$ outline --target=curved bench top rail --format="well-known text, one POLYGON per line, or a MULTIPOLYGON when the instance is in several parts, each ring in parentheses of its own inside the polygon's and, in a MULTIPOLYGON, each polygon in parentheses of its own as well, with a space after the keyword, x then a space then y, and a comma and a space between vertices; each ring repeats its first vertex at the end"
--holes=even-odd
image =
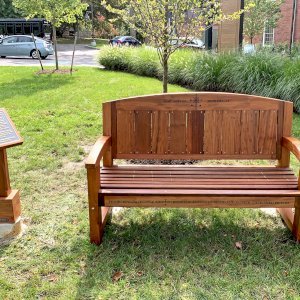
POLYGON ((293 103, 281 100, 249 95, 225 93, 203 92, 190 92, 186 93, 173 93, 134 97, 107 102, 103 104, 104 135, 112 136, 112 158, 137 159, 281 159, 281 142, 282 136, 289 136, 291 131, 293 103))

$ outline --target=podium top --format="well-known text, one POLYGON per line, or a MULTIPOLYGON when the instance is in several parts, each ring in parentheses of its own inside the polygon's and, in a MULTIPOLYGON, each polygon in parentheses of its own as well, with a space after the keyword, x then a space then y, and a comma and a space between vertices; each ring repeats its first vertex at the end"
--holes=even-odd
POLYGON ((1 108, 0 109, 0 149, 8 148, 11 147, 22 144, 23 140, 16 129, 16 128, 13 123, 5 109, 1 108))

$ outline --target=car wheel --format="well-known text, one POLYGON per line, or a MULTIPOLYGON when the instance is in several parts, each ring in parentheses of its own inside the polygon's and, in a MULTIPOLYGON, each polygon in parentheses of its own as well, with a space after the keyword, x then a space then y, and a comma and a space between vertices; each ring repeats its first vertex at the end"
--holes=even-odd
POLYGON ((2 59, 3 57, 3 59, 7 57, 5 56, 1 56, 2 59))
POLYGON ((45 60, 48 56, 41 56, 41 59, 45 60))
MULTIPOLYGON (((39 57, 38 56, 38 52, 36 50, 32 50, 30 54, 30 55, 32 58, 33 59, 38 59, 39 57)), ((40 52, 39 53, 40 55, 40 52)))

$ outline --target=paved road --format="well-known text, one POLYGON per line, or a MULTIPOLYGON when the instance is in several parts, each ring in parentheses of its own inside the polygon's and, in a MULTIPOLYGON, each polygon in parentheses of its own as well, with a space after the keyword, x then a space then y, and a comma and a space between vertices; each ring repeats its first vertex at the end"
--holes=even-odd
MULTIPOLYGON (((76 50, 74 62, 74 66, 95 66, 100 67, 97 61, 97 57, 100 50, 88 48, 84 45, 77 45, 76 50)), ((35 65, 39 66, 39 61, 33 59, 29 57, 8 57, 4 59, 0 59, 0 66, 35 66, 35 65)), ((58 45, 58 49, 59 63, 62 66, 70 66, 72 57, 73 45, 58 45)), ((55 61, 54 56, 48 56, 47 60, 42 60, 44 66, 55 66, 55 61)))

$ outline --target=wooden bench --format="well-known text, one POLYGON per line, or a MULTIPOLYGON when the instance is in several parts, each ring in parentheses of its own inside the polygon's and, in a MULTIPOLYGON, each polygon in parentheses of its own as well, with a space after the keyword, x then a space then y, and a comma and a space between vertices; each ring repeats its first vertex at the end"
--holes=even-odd
POLYGON ((201 93, 184 93, 156 95, 137 97, 103 103, 103 137, 99 138, 86 161, 88 184, 90 227, 90 241, 99 245, 102 239, 105 223, 112 207, 185 207, 244 208, 277 207, 298 242, 300 238, 300 195, 298 180, 289 167, 290 161, 290 151, 300 160, 300 142, 291 137, 293 105, 289 102, 255 96, 237 94, 205 92, 201 93), (277 160, 276 166, 233 166, 208 167, 204 166, 114 165, 114 159, 205 160, 220 160, 224 159, 245 160, 277 160), (103 157, 103 167, 99 165, 103 157))

